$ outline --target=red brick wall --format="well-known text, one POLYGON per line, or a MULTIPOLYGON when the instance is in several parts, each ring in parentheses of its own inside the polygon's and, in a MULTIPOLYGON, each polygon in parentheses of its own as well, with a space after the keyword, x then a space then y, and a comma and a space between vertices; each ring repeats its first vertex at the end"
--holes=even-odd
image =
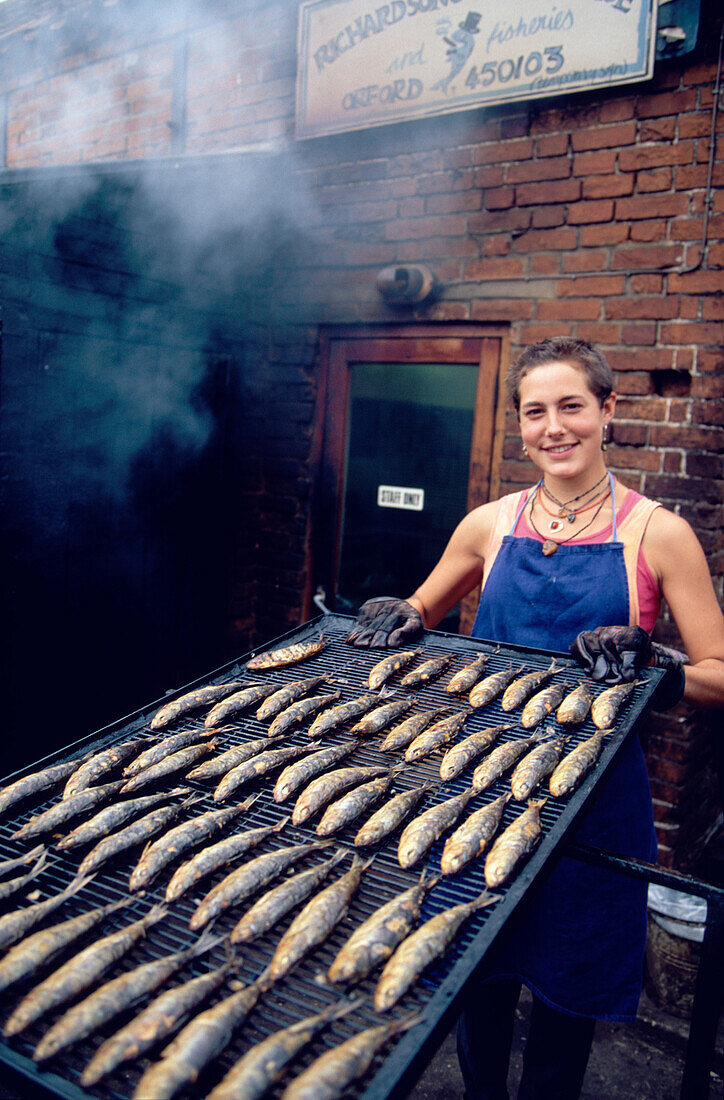
MULTIPOLYGON (((720 18, 705 0, 702 46, 691 58, 659 64, 652 82, 296 143, 293 134, 296 3, 179 3, 150 16, 147 5, 103 4, 89 0, 34 4, 10 0, 0 6, 0 90, 6 114, 5 162, 9 168, 87 160, 227 152, 261 143, 278 143, 280 188, 305 197, 310 249, 279 265, 267 323, 272 336, 261 371, 265 384, 258 396, 259 452, 245 492, 257 509, 268 554, 260 554, 257 628, 266 637, 299 620, 308 524, 314 388, 313 347, 317 324, 400 320, 375 294, 374 278, 381 265, 417 261, 429 264, 443 288, 437 301, 409 315, 425 321, 469 320, 509 324, 512 354, 529 341, 564 332, 600 343, 615 368, 619 399, 609 460, 626 482, 678 511, 692 522, 706 550, 719 594, 723 577, 721 488, 724 404, 724 191, 724 111, 719 112, 705 252, 701 252, 710 165, 710 136, 720 18), (281 436, 269 441, 270 423, 281 436)), ((685 864, 716 811, 702 723, 683 709, 651 730, 649 756, 663 862, 685 864)), ((502 492, 529 481, 511 413, 498 474, 502 492)), ((674 637, 664 616, 659 633, 674 637)))

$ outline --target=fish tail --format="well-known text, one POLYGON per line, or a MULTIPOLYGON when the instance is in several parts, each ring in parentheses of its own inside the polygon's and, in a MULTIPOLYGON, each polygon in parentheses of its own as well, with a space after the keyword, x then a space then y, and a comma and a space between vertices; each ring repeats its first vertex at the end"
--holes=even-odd
POLYGON ((273 831, 277 833, 281 831, 288 823, 291 819, 291 815, 287 815, 274 825, 273 831))
POLYGON ((92 875, 89 875, 84 872, 79 871, 66 889, 62 893, 66 898, 73 896, 77 893, 96 876, 92 875))
POLYGON ((476 898, 473 904, 475 912, 476 910, 484 908, 501 900, 501 896, 493 894, 486 890, 485 890, 476 898))
POLYGON ((158 903, 152 907, 146 915, 144 919, 148 927, 155 925, 165 918, 168 913, 168 908, 165 904, 158 903))
POLYGON ((201 935, 193 946, 189 948, 187 953, 189 958, 195 958, 207 953, 224 941, 225 937, 224 935, 213 936, 213 928, 207 928, 201 935))
POLYGON ((329 1021, 340 1019, 359 1008, 363 1004, 365 999, 361 996, 352 1000, 344 1000, 331 1005, 324 1009, 320 1015, 329 1021))
POLYGON ((254 982, 262 994, 266 992, 274 986, 275 980, 272 976, 271 965, 268 965, 257 977, 254 982))

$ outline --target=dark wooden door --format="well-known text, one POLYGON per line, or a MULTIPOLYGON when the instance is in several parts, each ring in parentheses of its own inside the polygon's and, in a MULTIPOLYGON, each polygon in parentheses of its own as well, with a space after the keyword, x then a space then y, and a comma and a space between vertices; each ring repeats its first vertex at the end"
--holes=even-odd
MULTIPOLYGON (((372 595, 410 595, 438 560, 454 527, 470 509, 490 499, 497 464, 503 412, 499 396, 504 333, 479 326, 457 326, 329 331, 321 342, 321 376, 319 428, 319 478, 314 521, 312 590, 323 589, 328 607, 354 614, 361 603, 372 595)), ((478 596, 472 594, 439 626, 464 633, 471 628, 478 596)))

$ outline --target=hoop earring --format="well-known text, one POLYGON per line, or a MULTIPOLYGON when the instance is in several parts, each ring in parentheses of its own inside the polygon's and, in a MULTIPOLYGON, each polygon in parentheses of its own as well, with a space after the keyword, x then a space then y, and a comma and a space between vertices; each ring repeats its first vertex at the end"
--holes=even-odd
POLYGON ((603 427, 602 432, 601 446, 601 450, 605 452, 607 448, 610 438, 610 424, 606 423, 603 427))

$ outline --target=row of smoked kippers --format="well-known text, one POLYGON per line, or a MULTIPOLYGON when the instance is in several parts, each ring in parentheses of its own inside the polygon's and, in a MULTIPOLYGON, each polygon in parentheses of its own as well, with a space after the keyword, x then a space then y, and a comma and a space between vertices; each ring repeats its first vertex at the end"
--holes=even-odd
MULTIPOLYGON (((231 1041, 257 1003, 339 926, 374 859, 354 855, 349 870, 341 868, 351 851, 330 838, 353 825, 353 848, 378 849, 401 827, 396 857, 404 870, 420 864, 446 833, 439 874, 426 875, 372 912, 347 938, 326 972, 326 983, 348 990, 381 967, 371 1003, 380 1015, 397 1005, 429 965, 444 954, 469 917, 500 899, 487 891, 419 923, 424 899, 443 879, 485 855, 484 875, 488 888, 504 887, 541 837, 541 800, 529 798, 544 781, 555 799, 571 793, 594 765, 634 684, 593 693, 585 680, 577 685, 556 679, 560 665, 527 672, 523 665, 486 675, 487 654, 456 671, 443 687, 451 705, 416 710, 416 690, 443 678, 458 655, 450 653, 424 660, 420 650, 404 650, 374 661, 364 693, 342 703, 340 690, 316 693, 333 678, 323 673, 285 683, 233 681, 189 692, 158 710, 149 726, 157 739, 136 738, 26 776, 0 791, 0 820, 14 806, 64 785, 59 798, 11 834, 14 841, 48 838, 62 853, 84 851, 76 876, 64 891, 14 910, 13 899, 36 881, 50 857, 43 843, 0 866, 0 898, 7 910, 0 917, 0 994, 23 982, 27 988, 4 1022, 3 1033, 9 1039, 55 1014, 32 1056, 43 1063, 92 1035, 107 1034, 81 1074, 81 1085, 91 1088, 118 1068, 152 1051, 154 1058, 133 1093, 140 1100, 160 1100, 191 1084, 231 1041), (216 872, 224 874, 194 907, 188 926, 201 936, 187 949, 146 962, 98 985, 178 900, 216 872), (302 826, 317 817, 316 840, 250 855, 290 820, 231 832, 261 793, 229 802, 243 787, 276 774, 272 796, 280 804, 295 796, 291 824, 302 826), (129 878, 129 897, 52 924, 45 918, 86 887, 105 864, 146 845, 129 878), (202 1005, 234 978, 234 952, 273 929, 296 908, 297 914, 277 942, 270 962, 257 978, 204 1011, 202 1005), (98 936, 105 918, 128 905, 173 863, 163 902, 110 935, 98 936), (219 752, 225 724, 254 708, 267 733, 219 752), (158 993, 186 964, 207 954, 223 941, 228 957, 224 965, 158 993), (389 795, 397 778, 441 750, 440 782, 424 782, 389 795), (514 720, 465 734, 468 717, 495 700, 512 716, 520 709, 518 737, 514 720), (183 785, 157 790, 180 777, 215 783, 213 798, 219 807, 175 823, 204 798, 183 785), (404 751, 404 760, 390 765, 353 765, 348 758, 375 736, 381 753, 404 751), (424 798, 475 765, 469 787, 420 811, 424 798), (509 774, 510 789, 469 814, 470 801, 509 774), (247 906, 228 937, 216 934, 212 921, 240 906, 247 906), (568 735, 590 715, 597 732, 567 750, 568 735), (169 725, 207 708, 202 727, 167 733, 169 725), (146 1006, 117 1031, 112 1028, 118 1016, 144 1001, 146 1006), (504 829, 503 818, 510 801, 529 803, 504 829), (321 852, 328 858, 299 872, 299 861, 321 852), (346 740, 324 747, 323 736, 342 731, 346 740), (304 729, 306 745, 279 743, 304 729), (540 726, 554 717, 563 732, 540 726), (70 949, 76 954, 47 972, 70 949), (98 937, 79 950, 93 930, 98 937), (27 863, 31 870, 8 878, 27 863)), ((295 1057, 326 1027, 357 1009, 360 1000, 342 1000, 255 1043, 210 1091, 208 1100, 259 1099, 278 1083, 295 1057)), ((419 1021, 410 1014, 362 1029, 316 1058, 286 1086, 284 1100, 342 1096, 392 1038, 419 1021)), ((320 639, 264 653, 245 666, 254 673, 312 659, 328 644, 320 639)))

